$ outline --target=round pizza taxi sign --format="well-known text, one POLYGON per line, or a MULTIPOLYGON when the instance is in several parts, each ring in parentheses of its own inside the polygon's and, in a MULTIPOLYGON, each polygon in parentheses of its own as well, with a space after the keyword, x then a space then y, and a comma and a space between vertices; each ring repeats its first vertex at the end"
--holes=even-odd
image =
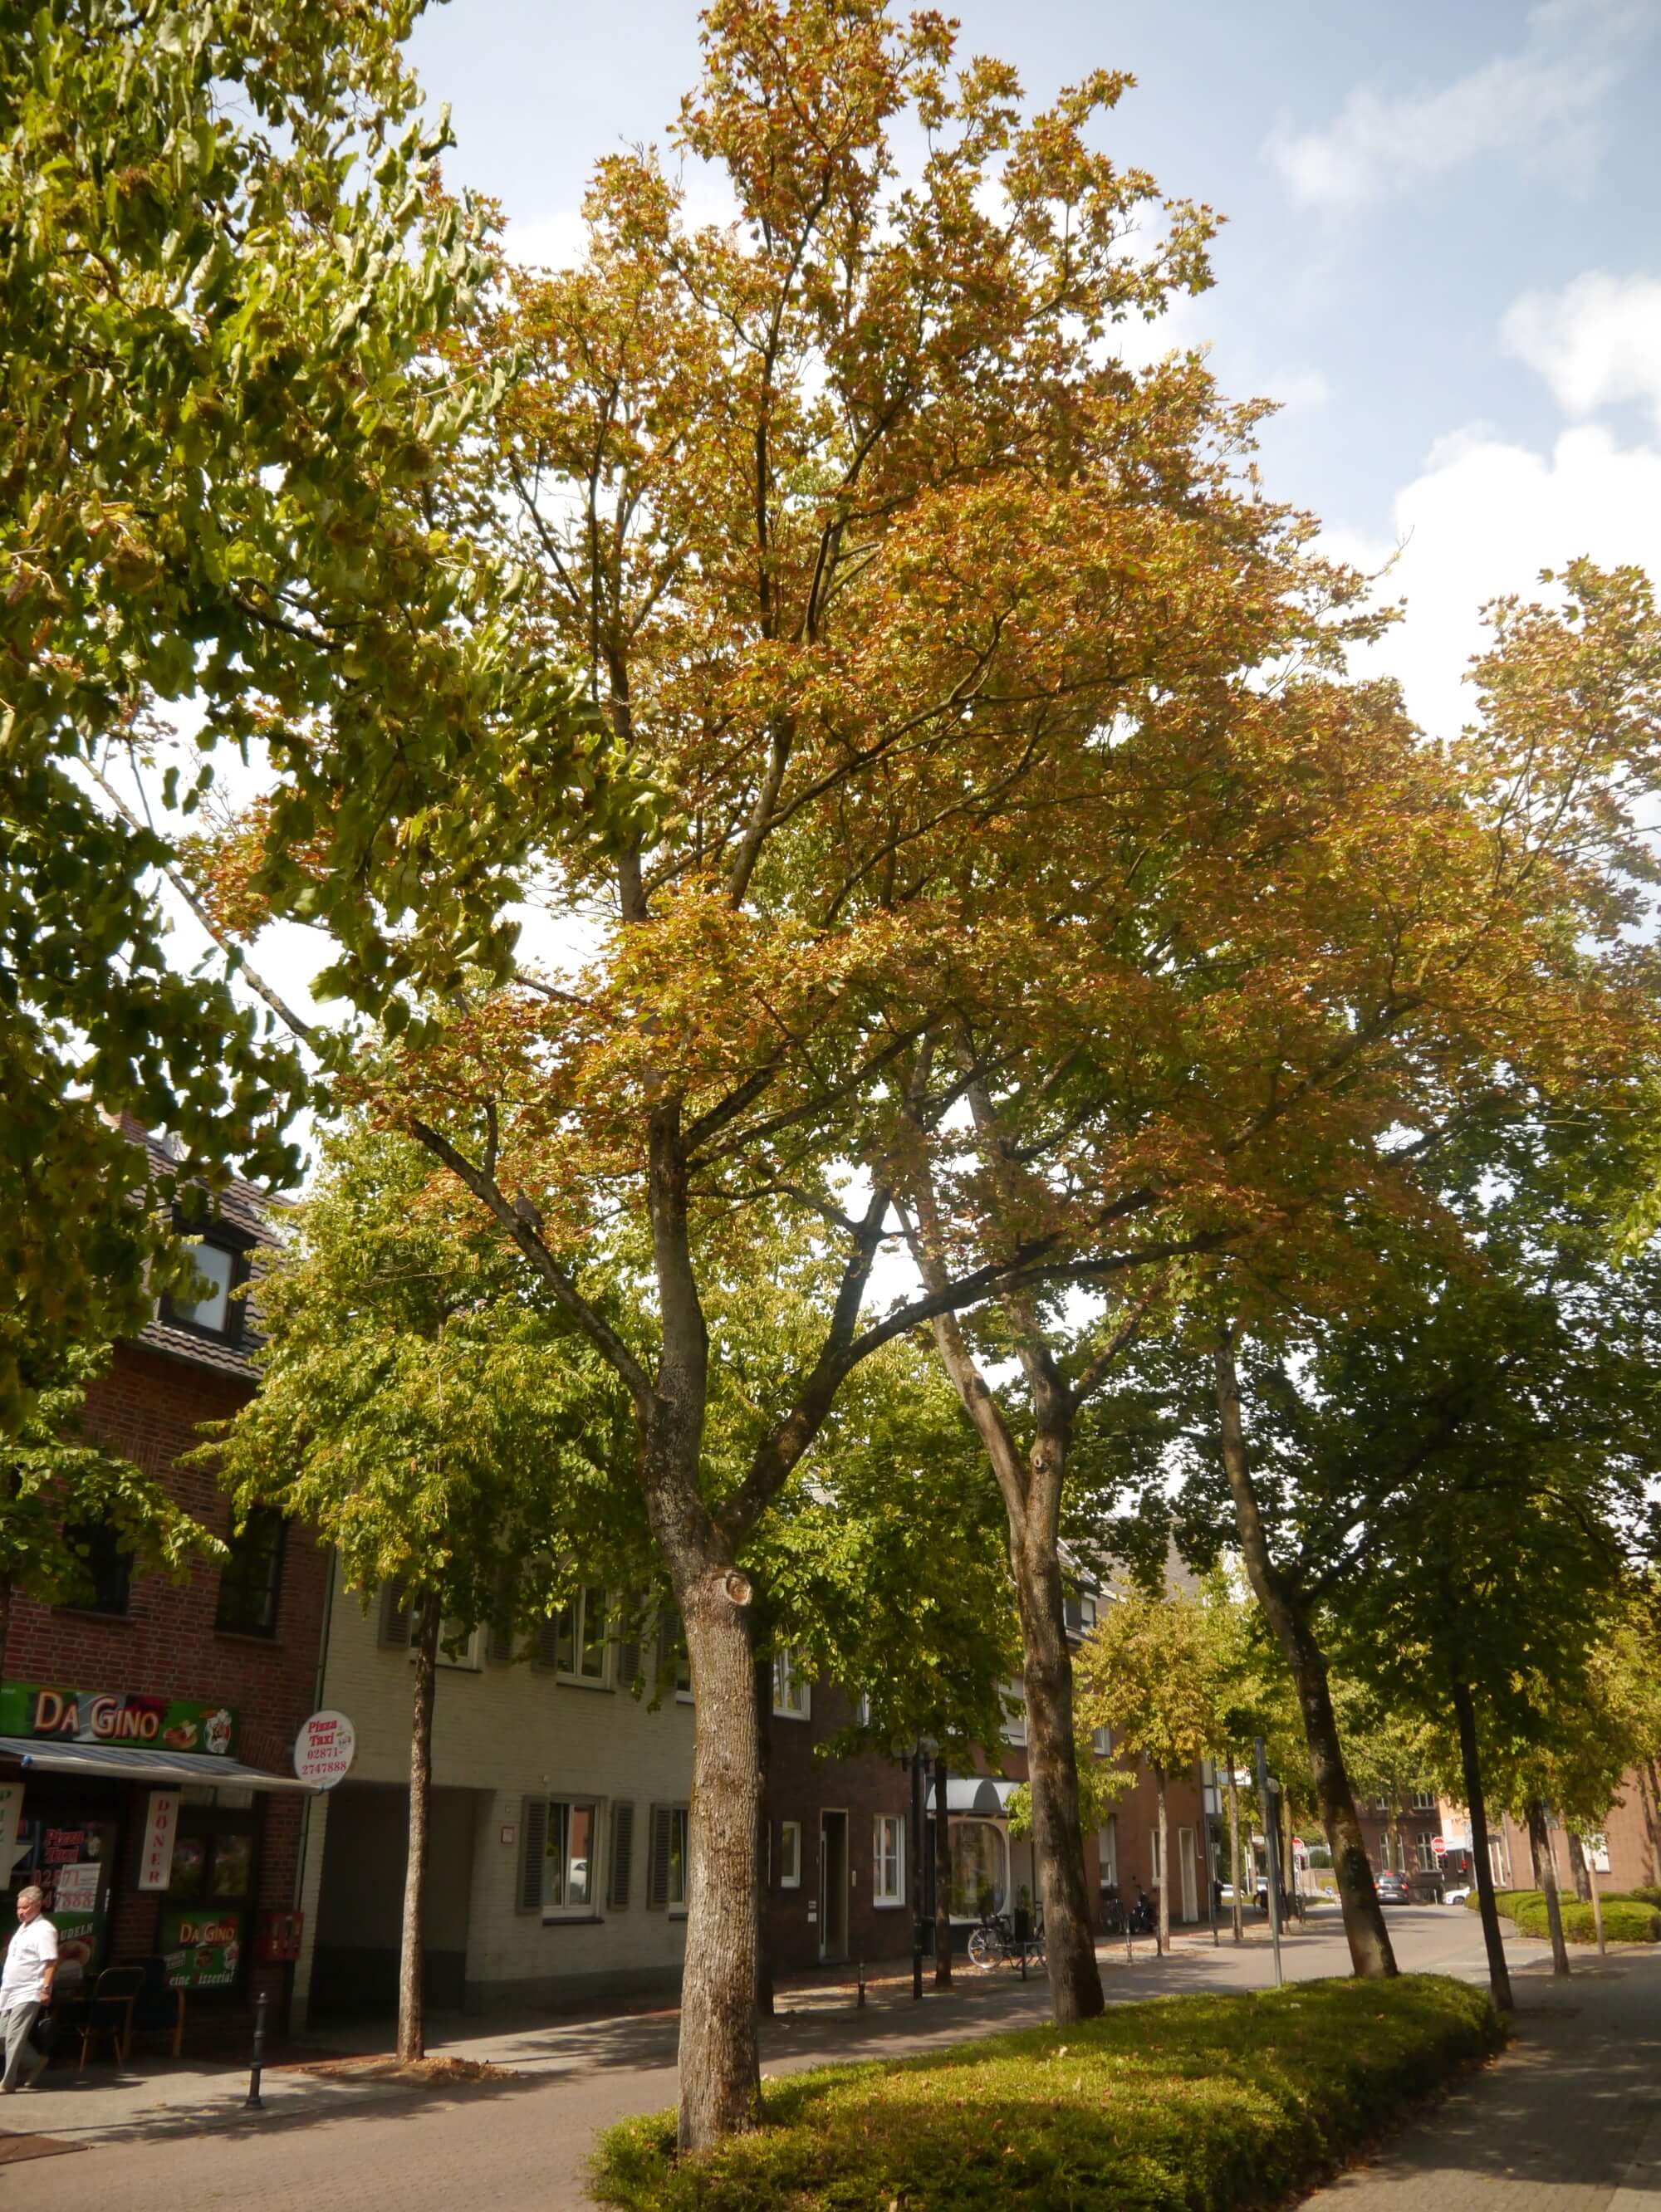
POLYGON ((350 1770, 356 1753, 356 1731, 350 1718, 338 1711, 326 1710, 314 1713, 302 1724, 295 1745, 294 1762, 296 1777, 327 1790, 338 1784, 350 1770))

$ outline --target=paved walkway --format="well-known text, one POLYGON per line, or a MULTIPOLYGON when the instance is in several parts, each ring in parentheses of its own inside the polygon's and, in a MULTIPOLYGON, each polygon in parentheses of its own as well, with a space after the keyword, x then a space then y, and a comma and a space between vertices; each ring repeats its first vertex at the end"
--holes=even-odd
POLYGON ((1517 2041, 1501 2060, 1451 2095, 1445 2104, 1392 2139, 1377 2162, 1348 2173, 1307 2201, 1307 2212, 1656 2212, 1661 2205, 1661 1960, 1635 1947, 1576 1965, 1567 1983, 1553 1981, 1547 1960, 1514 1970, 1517 2041))
MULTIPOLYGON (((259 2207, 259 2212, 314 2212, 319 2200, 344 2199, 357 2212, 451 2212, 478 2199, 506 2208, 570 2212, 587 2203, 581 2177, 594 2130, 616 2118, 673 2102, 676 2018, 661 2014, 571 2021, 524 2021, 432 2043, 433 2051, 506 2069, 496 2079, 425 2088, 283 2067, 266 2075, 265 2114, 243 2115, 241 2072, 166 2065, 125 2081, 73 2075, 0 2106, 0 2161, 20 2153, 51 2161, 3 2179, 50 2198, 54 2212, 173 2212, 204 2205, 259 2207)), ((1575 2020, 1559 2019, 1537 1944, 1508 1946, 1524 1996, 1529 2040, 1384 2162, 1317 2198, 1323 2212, 1465 2212, 1479 2200, 1456 2193, 1493 2179, 1498 2152, 1524 2139, 1516 2112, 1494 2120, 1490 2141, 1467 2113, 1517 2075, 1517 2111, 1540 2112, 1538 2155, 1515 2180, 1527 2191, 1556 2177, 1563 2137, 1588 2130, 1623 2145, 1574 2182, 1581 2194, 1482 2197, 1479 2212, 1585 2212, 1616 2202, 1597 2175, 1644 2154, 1628 2116, 1631 2099, 1661 2076, 1661 1960, 1634 1951, 1579 1969, 1569 1987, 1575 2020), (1423 2132, 1443 2165, 1396 2166, 1423 2132), (1384 2187, 1408 2189, 1388 2204, 1326 2202, 1384 2187), (1433 2148, 1439 2126, 1452 2127, 1462 2148, 1433 2148), (1599 2056, 1585 2059, 1578 2037, 1592 2033, 1599 2056), (1571 2095, 1557 2087, 1567 2065, 1574 2070, 1571 2095)), ((1045 2016, 1046 1987, 999 1972, 915 2006, 905 1979, 876 1986, 864 2012, 835 1990, 793 1994, 791 2012, 766 2030, 764 2067, 774 2074, 830 2059, 898 2056, 1045 2016)), ((1261 1987, 1271 1978, 1269 1946, 1188 1940, 1162 1965, 1141 1945, 1133 1965, 1117 1946, 1100 1954, 1110 2002, 1197 1989, 1261 1987)), ((1402 1966, 1485 1979, 1475 1917, 1457 1910, 1409 1909, 1390 1916, 1402 1966)), ((1288 1972, 1301 1978, 1348 1971, 1336 1915, 1317 1918, 1287 1945, 1288 1972)), ((1649 2198, 1621 2197, 1615 2212, 1658 2212, 1649 2198)))

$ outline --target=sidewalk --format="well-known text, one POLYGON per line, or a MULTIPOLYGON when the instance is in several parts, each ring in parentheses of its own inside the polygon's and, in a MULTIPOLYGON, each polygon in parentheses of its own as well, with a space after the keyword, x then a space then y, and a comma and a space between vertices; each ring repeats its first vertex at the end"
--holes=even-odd
POLYGON ((1496 2064, 1453 2093, 1441 2106, 1392 2139, 1376 2163, 1345 2175, 1307 2200, 1308 2212, 1654 2212, 1661 2204, 1661 1961, 1640 1947, 1626 1947, 1603 1960, 1578 1961, 1567 1983, 1554 1981, 1547 1961, 1514 1971, 1517 2041, 1496 2064))

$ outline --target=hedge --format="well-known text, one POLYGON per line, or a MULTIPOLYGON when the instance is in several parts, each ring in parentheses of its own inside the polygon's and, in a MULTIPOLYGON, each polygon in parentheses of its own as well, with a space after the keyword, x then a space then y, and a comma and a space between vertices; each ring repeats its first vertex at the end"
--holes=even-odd
MULTIPOLYGON (((1609 1893, 1602 1899, 1604 1934, 1608 1941, 1652 1942, 1661 1939, 1661 1911, 1657 1906, 1655 1892, 1609 1893)), ((1537 1937, 1548 1937, 1548 1910, 1543 1892, 1535 1890, 1495 1893, 1498 1911, 1512 1919, 1521 1935, 1537 1937)), ((1559 1893, 1565 1942, 1590 1944, 1596 1942, 1596 1923, 1591 1905, 1559 1893)), ((1475 1892, 1465 1900, 1469 1910, 1479 1909, 1475 1892)))
POLYGON ((1215 2212, 1277 2203, 1371 2141, 1409 2104, 1501 2046, 1505 2035, 1485 1992, 1440 1977, 1403 1977, 1390 1982, 1316 1981, 1260 1993, 1183 1996, 1120 2006, 1087 2024, 1018 2031, 904 2061, 826 2067, 764 2082, 762 2125, 703 2154, 676 2159, 672 2114, 622 2122, 600 2136, 590 2181, 599 2201, 635 2212, 1072 2212, 1108 2205, 1134 2212, 1215 2212))

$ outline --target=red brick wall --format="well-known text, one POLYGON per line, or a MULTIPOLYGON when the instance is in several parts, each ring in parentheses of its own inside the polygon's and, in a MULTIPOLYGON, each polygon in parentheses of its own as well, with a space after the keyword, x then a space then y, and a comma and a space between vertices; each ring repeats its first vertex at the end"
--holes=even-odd
MULTIPOLYGON (((215 1629, 220 1571, 212 1562, 196 1565, 182 1584, 162 1576, 135 1577, 128 1616, 114 1620, 15 1600, 3 1657, 4 1678, 228 1705, 237 1716, 236 1755, 249 1765, 288 1773, 297 1727, 313 1708, 326 1579, 325 1555, 306 1531, 290 1528, 285 1549, 276 1637, 269 1638, 228 1634, 215 1629)), ((88 1397, 88 1424, 101 1439, 162 1482, 192 1516, 219 1534, 229 1531, 229 1509, 210 1474, 177 1463, 200 1440, 200 1425, 231 1415, 252 1393, 248 1379, 196 1366, 141 1346, 122 1345, 88 1397)), ((263 1798, 257 1900, 261 1907, 288 1908, 295 1899, 303 1798, 275 1792, 263 1798)), ((118 1945, 125 1956, 152 1951, 162 1899, 131 1886, 140 1841, 136 1817, 127 1820, 118 1945)), ((256 1972, 274 1990, 281 1981, 280 1967, 256 1972)))

